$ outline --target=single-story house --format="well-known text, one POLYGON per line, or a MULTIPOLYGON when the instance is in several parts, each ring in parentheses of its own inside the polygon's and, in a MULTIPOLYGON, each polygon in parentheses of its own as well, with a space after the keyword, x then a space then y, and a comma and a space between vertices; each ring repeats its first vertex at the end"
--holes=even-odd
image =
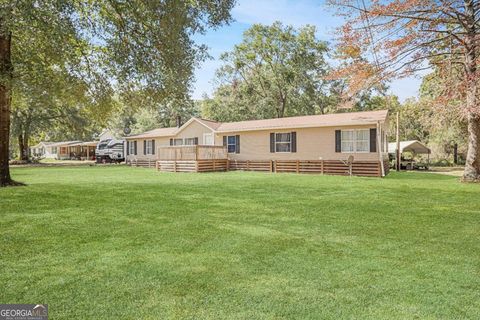
POLYGON ((95 158, 95 153, 96 147, 98 143, 97 141, 90 141, 88 142, 81 142, 69 144, 67 148, 68 150, 69 159, 76 160, 94 160, 95 158))
POLYGON ((35 146, 31 147, 30 150, 31 154, 36 157, 43 158, 60 159, 62 160, 67 159, 71 159, 75 148, 70 146, 76 146, 83 141, 64 141, 62 142, 41 142, 35 146))
POLYGON ((55 158, 56 156, 57 155, 52 152, 52 148, 51 145, 55 143, 51 142, 39 142, 37 145, 30 147, 30 155, 36 158, 55 158))
POLYGON ((50 142, 41 142, 30 148, 30 153, 33 157, 40 158, 46 158, 63 160, 67 159, 90 160, 95 160, 95 150, 100 140, 113 139, 116 137, 111 129, 104 129, 98 136, 99 141, 90 141, 86 142, 76 140, 74 141, 50 142))
POLYGON ((204 166, 210 171, 212 164, 204 161, 219 160, 217 168, 230 170, 239 169, 285 172, 315 172, 339 174, 352 173, 352 165, 354 174, 384 176, 388 168, 387 130, 388 126, 388 110, 303 116, 234 122, 218 122, 194 117, 179 127, 161 128, 126 137, 127 163, 135 165, 139 163, 157 167, 164 171, 199 171, 204 166))

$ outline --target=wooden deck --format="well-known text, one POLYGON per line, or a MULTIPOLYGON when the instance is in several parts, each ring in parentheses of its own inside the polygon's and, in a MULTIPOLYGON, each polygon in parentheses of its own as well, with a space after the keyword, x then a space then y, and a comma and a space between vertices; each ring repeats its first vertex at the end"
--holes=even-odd
MULTIPOLYGON (((212 146, 196 145, 194 146, 179 146, 159 147, 157 150, 157 160, 135 160, 128 162, 133 166, 155 168, 160 171, 167 172, 202 172, 233 171, 237 170, 246 171, 251 171, 285 173, 319 174, 334 175, 350 175, 350 169, 346 162, 338 160, 236 160, 228 159, 228 154, 226 148, 222 146, 212 146)), ((352 175, 357 176, 382 177, 382 163, 379 161, 353 161, 352 166, 352 175)), ((388 174, 388 162, 383 162, 385 174, 388 174)))
POLYGON ((226 171, 228 170, 228 160, 226 147, 220 146, 215 146, 195 145, 193 146, 179 146, 159 147, 157 151, 158 157, 156 168, 161 171, 168 172, 203 172, 226 171))

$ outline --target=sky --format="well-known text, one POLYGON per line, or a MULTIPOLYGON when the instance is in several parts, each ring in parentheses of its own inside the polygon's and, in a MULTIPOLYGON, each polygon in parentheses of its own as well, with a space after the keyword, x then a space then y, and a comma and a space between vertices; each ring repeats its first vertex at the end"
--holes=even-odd
MULTIPOLYGON (((334 37, 335 28, 342 25, 342 19, 334 15, 332 8, 326 6, 323 0, 238 0, 237 5, 232 9, 233 23, 215 30, 210 30, 204 35, 196 37, 196 41, 209 46, 209 53, 212 59, 204 62, 195 70, 195 80, 193 95, 193 99, 201 99, 203 94, 212 94, 214 87, 213 81, 216 69, 221 65, 219 58, 221 53, 232 50, 235 44, 241 43, 243 32, 255 23, 270 24, 278 20, 285 24, 301 27, 308 24, 317 26, 317 37, 321 40, 327 41, 331 43, 334 37)), ((417 78, 409 78, 392 82, 390 88, 391 93, 397 95, 402 102, 407 98, 417 95, 421 80, 417 78)))

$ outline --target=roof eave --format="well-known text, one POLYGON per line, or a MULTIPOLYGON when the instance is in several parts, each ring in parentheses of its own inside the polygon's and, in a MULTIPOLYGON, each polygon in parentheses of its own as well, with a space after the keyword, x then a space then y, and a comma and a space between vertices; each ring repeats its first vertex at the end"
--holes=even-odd
POLYGON ((274 127, 254 128, 248 129, 226 130, 218 130, 214 133, 226 133, 237 132, 256 131, 279 130, 284 130, 300 128, 313 128, 336 127, 353 126, 364 125, 375 125, 379 122, 385 122, 387 119, 379 119, 377 120, 372 120, 367 122, 363 121, 346 123, 329 124, 317 125, 311 125, 289 126, 280 126, 274 127))

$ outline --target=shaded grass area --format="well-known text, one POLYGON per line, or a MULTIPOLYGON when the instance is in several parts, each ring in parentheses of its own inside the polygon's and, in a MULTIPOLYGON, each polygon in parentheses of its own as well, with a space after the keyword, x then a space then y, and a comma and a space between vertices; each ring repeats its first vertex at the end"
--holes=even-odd
POLYGON ((480 308, 480 186, 459 183, 455 177, 423 173, 394 173, 383 179, 237 172, 202 174, 167 174, 147 169, 114 166, 106 167, 17 168, 13 170, 14 179, 28 183, 27 187, 0 189, 0 284, 0 303, 48 303, 51 317, 55 319, 168 318, 177 319, 328 319, 349 318, 394 319, 479 318, 480 308))

